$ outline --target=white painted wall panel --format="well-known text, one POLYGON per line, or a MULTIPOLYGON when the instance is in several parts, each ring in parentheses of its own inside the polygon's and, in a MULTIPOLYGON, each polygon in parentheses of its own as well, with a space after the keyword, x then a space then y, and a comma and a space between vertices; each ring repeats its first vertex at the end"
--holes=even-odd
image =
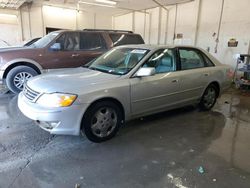
POLYGON ((96 14, 95 24, 95 28, 100 29, 112 29, 112 17, 110 15, 96 14))
POLYGON ((76 11, 74 10, 59 8, 47 6, 43 6, 43 11, 45 27, 59 28, 66 29, 76 29, 76 11))
MULTIPOLYGON (((178 5, 177 12, 177 19, 176 30, 176 34, 180 33, 183 34, 183 39, 181 39, 179 40, 181 44, 186 45, 194 45, 196 29, 197 19, 197 14, 198 10, 197 3, 199 1, 195 1, 193 2, 187 3, 178 5)), ((178 43, 177 40, 176 43, 178 43)))
POLYGON ((77 29, 83 29, 87 28, 92 29, 95 27, 94 20, 95 20, 94 15, 93 13, 81 12, 80 12, 77 14, 78 18, 78 24, 77 29))
POLYGON ((174 40, 174 31, 175 19, 176 15, 175 6, 170 6, 172 7, 167 7, 169 10, 168 24, 167 33, 167 44, 172 44, 174 43, 173 38, 174 40))
POLYGON ((225 1, 224 9, 221 28, 217 53, 215 53, 216 41, 219 23, 219 20, 221 8, 221 0, 218 3, 218 0, 203 0, 202 4, 202 8, 199 26, 198 39, 197 45, 205 49, 210 48, 210 52, 222 62, 229 65, 234 66, 236 65, 236 61, 234 58, 235 55, 241 53, 248 53, 250 37, 249 33, 250 27, 250 12, 245 9, 250 6, 250 1, 248 0, 235 1, 231 0, 229 1, 225 1), (230 38, 236 38, 239 42, 238 47, 234 48, 227 47, 227 43, 230 38), (217 6, 213 6, 211 5, 217 3, 217 6), (217 34, 213 37, 213 33, 217 34))
POLYGON ((146 23, 145 26, 144 30, 145 28, 145 33, 144 40, 146 44, 149 44, 150 36, 150 15, 148 14, 147 13, 145 19, 146 23))
POLYGON ((45 32, 43 26, 42 9, 41 7, 32 7, 30 10, 30 16, 31 20, 30 18, 31 28, 31 38, 41 37, 43 36, 45 32))
POLYGON ((134 26, 135 24, 135 28, 134 32, 140 34, 144 39, 145 35, 145 23, 146 25, 145 21, 146 21, 145 17, 146 13, 137 12, 136 11, 134 16, 135 16, 134 20, 135 22, 134 26))
POLYGON ((131 30, 132 32, 133 28, 133 15, 134 14, 130 13, 125 15, 119 16, 114 17, 114 29, 123 30, 131 30))
POLYGON ((210 52, 214 52, 215 45, 217 44, 215 42, 217 37, 212 35, 217 32, 219 24, 219 18, 220 14, 221 4, 218 4, 218 0, 203 0, 201 4, 201 12, 200 16, 199 29, 197 35, 198 35, 197 40, 197 45, 203 48, 203 49, 207 49, 210 48, 210 52), (218 6, 212 6, 213 4, 215 5, 216 4, 218 6))
POLYGON ((152 44, 158 44, 159 30, 159 9, 161 8, 156 8, 152 9, 148 9, 150 10, 146 11, 150 13, 150 34, 149 32, 150 38, 149 43, 152 44))
POLYGON ((162 8, 161 16, 161 20, 160 27, 161 25, 160 30, 160 37, 159 44, 166 44, 167 30, 167 20, 168 22, 167 11, 163 9, 162 8))
MULTIPOLYGON (((135 14, 135 27, 136 31, 142 31, 145 29, 145 34, 144 38, 146 43, 155 44, 159 43, 164 44, 165 37, 167 37, 167 44, 184 44, 195 45, 195 40, 197 46, 207 50, 209 49, 211 54, 218 58, 221 62, 235 66, 236 61, 233 57, 238 53, 249 53, 250 39, 249 30, 250 32, 250 11, 248 11, 248 7, 250 7, 250 0, 244 0, 239 1, 231 0, 226 0, 225 3, 219 40, 217 51, 215 49, 219 23, 222 0, 194 0, 196 1, 178 5, 176 27, 175 29, 176 6, 168 6, 169 12, 168 19, 165 11, 164 10, 160 13, 159 8, 151 9, 147 10, 150 14, 148 22, 146 22, 146 30, 143 24, 138 24, 144 20, 141 15, 135 14), (230 38, 236 38, 239 42, 238 47, 234 48, 227 47, 227 43, 230 38), (173 41, 174 36, 174 32, 183 34, 183 39, 180 39, 173 41), (200 3, 201 9, 199 18, 198 20, 199 4, 200 3), (167 19, 169 25, 165 25, 167 19), (159 13, 162 15, 159 18, 159 13)), ((126 19, 126 15, 119 18, 121 20, 126 19)), ((126 29, 126 25, 124 25, 123 29, 126 29)), ((129 26, 134 25, 131 22, 129 26)))
POLYGON ((29 16, 29 12, 27 7, 25 7, 21 9, 21 14, 22 26, 23 40, 26 41, 32 38, 32 36, 30 28, 31 26, 30 27, 29 16))
MULTIPOLYGON (((8 44, 13 45, 20 44, 20 35, 18 31, 18 25, 16 24, 0 24, 1 31, 0 34, 0 38, 1 42, 3 40, 7 42, 8 44)), ((5 47, 5 45, 1 45, 4 43, 0 42, 0 47, 5 47)))

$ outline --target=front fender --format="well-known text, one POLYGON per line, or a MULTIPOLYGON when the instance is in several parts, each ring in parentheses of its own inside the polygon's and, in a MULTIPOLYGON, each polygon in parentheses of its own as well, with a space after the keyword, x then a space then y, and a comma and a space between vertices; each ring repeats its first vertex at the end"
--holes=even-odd
POLYGON ((42 71, 43 68, 42 68, 40 64, 35 61, 31 59, 23 58, 17 58, 19 59, 15 59, 10 61, 6 63, 2 66, 1 70, 4 71, 10 66, 17 63, 24 62, 29 63, 34 65, 38 68, 40 69, 38 70, 42 71))

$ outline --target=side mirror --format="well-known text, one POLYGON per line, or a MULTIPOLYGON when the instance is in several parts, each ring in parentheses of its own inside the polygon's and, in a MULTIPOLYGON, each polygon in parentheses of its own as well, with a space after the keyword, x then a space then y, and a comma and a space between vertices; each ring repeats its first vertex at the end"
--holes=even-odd
POLYGON ((49 48, 53 51, 60 51, 61 49, 61 44, 59 43, 55 43, 49 48))
POLYGON ((137 77, 144 77, 151 76, 155 74, 155 68, 149 67, 141 67, 137 72, 135 75, 137 77))

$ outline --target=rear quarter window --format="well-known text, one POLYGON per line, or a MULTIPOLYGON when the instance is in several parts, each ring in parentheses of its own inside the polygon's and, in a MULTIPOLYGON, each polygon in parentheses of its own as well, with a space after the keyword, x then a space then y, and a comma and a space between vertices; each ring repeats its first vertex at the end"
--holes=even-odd
POLYGON ((208 58, 204 53, 203 55, 204 59, 207 67, 211 67, 215 66, 214 63, 209 59, 211 58, 208 58))
POLYGON ((110 37, 113 43, 113 46, 117 46, 131 44, 144 44, 144 42, 141 36, 140 35, 132 34, 125 34, 113 33, 108 35, 110 36, 110 37))

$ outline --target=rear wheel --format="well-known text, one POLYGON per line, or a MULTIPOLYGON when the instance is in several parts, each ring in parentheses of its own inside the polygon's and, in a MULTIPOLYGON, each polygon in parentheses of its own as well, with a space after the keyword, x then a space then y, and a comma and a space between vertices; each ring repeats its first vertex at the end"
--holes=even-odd
POLYGON ((38 75, 38 74, 35 70, 30 67, 26 66, 17 66, 10 70, 8 74, 7 73, 6 81, 7 87, 14 93, 18 93, 22 91, 25 83, 31 78, 34 76, 38 75))
POLYGON ((205 111, 207 111, 211 109, 215 104, 218 96, 218 90, 216 86, 212 84, 208 86, 205 91, 200 102, 200 108, 205 111))
POLYGON ((114 137, 118 131, 121 125, 122 121, 122 114, 120 109, 115 103, 107 101, 103 101, 95 104, 88 110, 84 116, 82 123, 82 129, 84 132, 86 136, 90 141, 98 143, 109 140, 110 139, 114 137))

